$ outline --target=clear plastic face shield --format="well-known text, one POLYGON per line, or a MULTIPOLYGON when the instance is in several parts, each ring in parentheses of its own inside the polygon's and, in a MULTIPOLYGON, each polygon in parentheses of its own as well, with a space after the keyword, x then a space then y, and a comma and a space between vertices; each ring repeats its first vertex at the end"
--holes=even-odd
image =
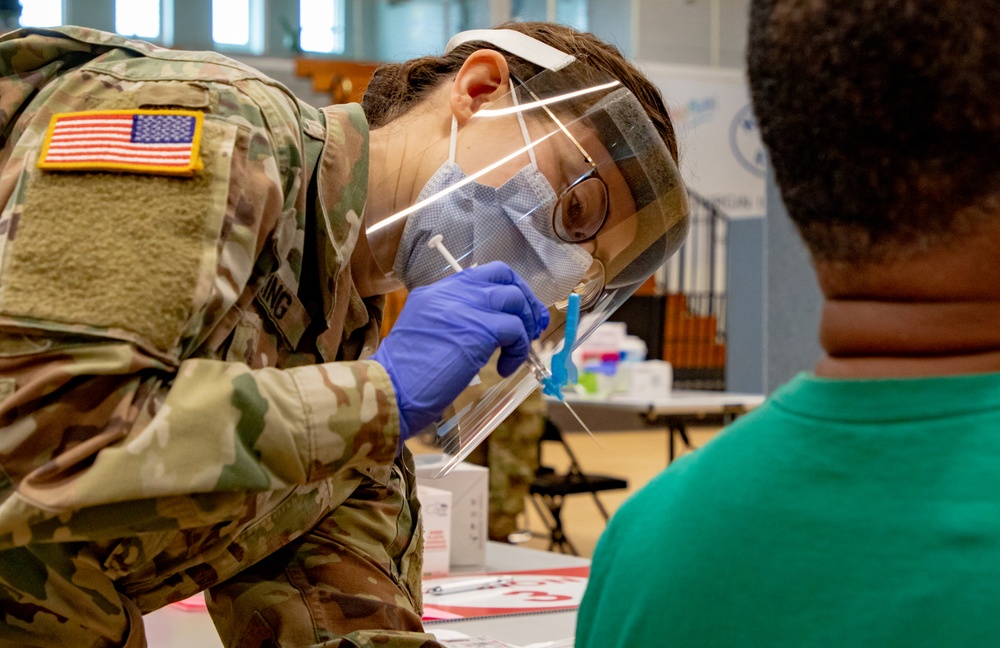
MULTIPOLYGON (((552 322, 532 348, 544 365, 563 345, 569 293, 579 293, 582 305, 575 343, 582 341, 602 323, 682 244, 688 228, 688 204, 681 177, 669 152, 636 98, 617 80, 521 33, 505 30, 478 30, 457 35, 449 45, 449 50, 465 41, 484 41, 547 68, 530 79, 511 78, 511 93, 479 110, 451 134, 449 160, 432 175, 413 205, 377 222, 366 222, 366 233, 373 250, 396 247, 392 270, 408 290, 431 283, 467 267, 500 259, 515 269, 549 308, 552 322)), ((446 409, 443 418, 420 433, 421 440, 440 446, 445 458, 431 470, 437 476, 445 475, 490 434, 540 384, 537 374, 527 363, 510 376, 501 380, 491 366, 446 409)))

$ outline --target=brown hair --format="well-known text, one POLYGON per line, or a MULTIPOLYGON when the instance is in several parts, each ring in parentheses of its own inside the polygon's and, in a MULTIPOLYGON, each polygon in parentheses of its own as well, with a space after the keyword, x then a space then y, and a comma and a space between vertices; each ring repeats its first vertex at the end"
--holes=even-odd
MULTIPOLYGON (((384 65, 377 69, 363 97, 362 105, 371 128, 377 128, 385 125, 414 107, 445 79, 456 74, 470 53, 480 49, 491 49, 505 54, 511 73, 524 81, 543 71, 540 67, 512 55, 488 43, 475 41, 463 44, 444 56, 426 56, 401 63, 384 65)), ((578 59, 619 81, 637 98, 673 157, 677 161, 677 144, 673 127, 659 91, 647 78, 625 59, 617 48, 602 41, 592 34, 558 24, 537 22, 508 22, 496 28, 515 30, 530 36, 578 59)), ((584 66, 570 66, 559 74, 584 74, 584 66)))
POLYGON ((928 244, 942 243, 975 228, 976 223, 996 212, 1000 189, 1000 15, 995 2, 953 0, 754 0, 751 4, 747 67, 755 112, 787 210, 816 259, 881 262, 917 252, 928 244))

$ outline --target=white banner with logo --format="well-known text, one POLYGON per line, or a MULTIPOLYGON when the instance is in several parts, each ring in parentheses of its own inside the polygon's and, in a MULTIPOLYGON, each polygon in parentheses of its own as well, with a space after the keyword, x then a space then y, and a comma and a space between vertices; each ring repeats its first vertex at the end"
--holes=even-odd
POLYGON ((640 67, 662 92, 678 136, 682 175, 690 188, 714 204, 731 218, 763 217, 765 213, 766 157, 751 109, 745 75, 739 69, 676 65, 657 63, 639 63, 640 67))

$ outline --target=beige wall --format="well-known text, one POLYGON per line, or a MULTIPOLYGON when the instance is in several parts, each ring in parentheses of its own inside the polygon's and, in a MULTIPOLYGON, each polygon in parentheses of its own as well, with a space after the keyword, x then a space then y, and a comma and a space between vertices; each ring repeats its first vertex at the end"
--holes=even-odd
POLYGON ((638 43, 631 56, 640 60, 675 63, 743 67, 743 53, 745 49, 748 5, 747 0, 636 0, 632 3, 637 9, 637 23, 638 43))

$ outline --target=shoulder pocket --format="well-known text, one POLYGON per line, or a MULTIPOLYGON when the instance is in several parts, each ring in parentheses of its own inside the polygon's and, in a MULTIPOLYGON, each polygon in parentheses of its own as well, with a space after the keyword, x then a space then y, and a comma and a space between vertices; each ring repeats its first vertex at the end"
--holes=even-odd
POLYGON ((205 116, 200 150, 202 169, 189 177, 91 171, 43 171, 27 163, 22 172, 28 176, 16 232, 7 243, 0 296, 0 314, 20 319, 29 318, 44 328, 68 328, 130 340, 160 355, 178 357, 183 339, 191 336, 190 323, 199 321, 196 310, 204 307, 216 273, 220 232, 227 210, 230 186, 242 180, 233 176, 234 168, 242 169, 244 164, 233 164, 240 131, 237 126, 205 116))

